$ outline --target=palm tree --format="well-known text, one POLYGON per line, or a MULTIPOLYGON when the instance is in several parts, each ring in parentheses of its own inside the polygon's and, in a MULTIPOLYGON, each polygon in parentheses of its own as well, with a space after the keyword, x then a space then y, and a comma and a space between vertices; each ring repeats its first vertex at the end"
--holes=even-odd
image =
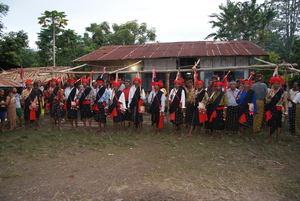
POLYGON ((67 20, 68 21, 65 17, 68 16, 64 13, 66 12, 59 12, 55 10, 53 11, 48 11, 46 10, 43 14, 42 12, 42 17, 39 17, 38 20, 39 20, 38 23, 42 25, 43 28, 51 27, 52 28, 53 44, 52 43, 53 49, 53 66, 55 66, 55 41, 56 31, 56 27, 60 28, 64 28, 67 24, 67 20))

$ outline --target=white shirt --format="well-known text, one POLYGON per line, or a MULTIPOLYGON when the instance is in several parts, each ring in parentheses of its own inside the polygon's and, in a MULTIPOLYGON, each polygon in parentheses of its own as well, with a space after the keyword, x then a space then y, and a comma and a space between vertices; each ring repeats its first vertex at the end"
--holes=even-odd
MULTIPOLYGON (((118 100, 119 103, 121 103, 120 108, 123 112, 124 111, 126 110, 126 103, 124 93, 122 92, 118 100)), ((114 89, 110 95, 110 100, 112 103, 115 95, 115 91, 114 89)))
MULTIPOLYGON (((292 89, 290 89, 288 93, 288 96, 292 101, 296 95, 299 91, 295 91, 292 89)), ((292 105, 291 101, 288 101, 288 107, 292 107, 292 105)))
MULTIPOLYGON (((173 101, 175 97, 178 90, 175 89, 177 88, 173 88, 170 93, 169 97, 169 101, 173 101)), ((182 104, 182 108, 185 108, 185 93, 183 89, 182 88, 181 96, 181 100, 180 101, 182 104)))
MULTIPOLYGON (((166 99, 164 94, 162 94, 161 99, 161 107, 160 112, 164 112, 165 106, 165 99, 166 99)), ((153 97, 154 99, 157 93, 155 91, 151 91, 148 97, 148 103, 152 103, 153 97)))
POLYGON ((236 98, 239 91, 238 89, 235 89, 234 93, 231 89, 232 88, 229 88, 226 93, 228 100, 229 104, 226 106, 237 106, 238 104, 236 102, 236 98))
POLYGON ((293 100, 294 103, 300 103, 300 92, 298 92, 295 96, 293 100))
MULTIPOLYGON (((68 99, 69 96, 74 87, 70 88, 71 87, 67 87, 65 90, 64 95, 65 95, 65 99, 68 99)), ((78 93, 78 89, 76 89, 76 91, 75 95, 74 100, 72 100, 73 102, 76 98, 76 94, 78 93)))
MULTIPOLYGON (((131 87, 129 92, 128 101, 128 109, 130 106, 130 104, 134 96, 135 92, 137 88, 136 89, 134 85, 132 86, 131 87)), ((146 99, 145 92, 143 88, 140 92, 141 94, 141 98, 144 102, 146 99)))

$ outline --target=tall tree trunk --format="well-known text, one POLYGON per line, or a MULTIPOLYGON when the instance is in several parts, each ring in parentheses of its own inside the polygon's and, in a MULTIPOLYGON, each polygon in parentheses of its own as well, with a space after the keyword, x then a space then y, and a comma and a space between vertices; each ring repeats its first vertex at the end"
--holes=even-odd
POLYGON ((54 18, 52 21, 52 27, 53 31, 52 29, 53 33, 53 66, 55 67, 56 66, 55 57, 55 29, 54 18))

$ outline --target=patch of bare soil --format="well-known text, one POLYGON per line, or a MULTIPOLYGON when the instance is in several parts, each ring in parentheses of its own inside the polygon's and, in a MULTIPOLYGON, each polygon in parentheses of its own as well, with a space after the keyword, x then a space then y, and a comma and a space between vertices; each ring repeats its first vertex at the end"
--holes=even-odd
MULTIPOLYGON (((203 176, 199 171, 193 179, 182 177, 185 173, 183 168, 181 176, 180 171, 173 171, 176 165, 176 155, 174 159, 168 155, 160 154, 161 144, 145 143, 143 146, 131 148, 130 147, 113 149, 108 148, 100 151, 96 151, 84 148, 80 149, 67 150, 59 154, 58 158, 50 158, 43 153, 34 159, 20 158, 14 165, 9 168, 9 172, 17 175, 13 178, 8 178, 0 182, 0 199, 3 200, 111 200, 139 200, 143 201, 158 200, 204 200, 208 201, 229 200, 262 200, 279 201, 290 200, 275 193, 256 191, 245 186, 238 190, 227 188, 225 183, 220 181, 220 186, 210 187, 205 185, 205 180, 212 178, 203 176)), ((164 147, 170 154, 174 148, 170 147, 164 147)), ((230 183, 230 177, 226 182, 230 183)))

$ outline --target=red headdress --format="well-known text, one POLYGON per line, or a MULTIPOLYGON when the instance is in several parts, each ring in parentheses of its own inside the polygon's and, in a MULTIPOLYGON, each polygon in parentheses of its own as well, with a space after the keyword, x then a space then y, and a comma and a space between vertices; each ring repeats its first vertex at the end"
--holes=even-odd
POLYGON ((181 81, 179 80, 174 80, 174 84, 178 83, 181 84, 181 81))
POLYGON ((224 86, 225 88, 224 83, 220 82, 215 82, 213 85, 213 87, 216 87, 217 85, 224 86))
POLYGON ((160 85, 160 87, 163 87, 164 85, 162 81, 158 81, 158 82, 160 85))
POLYGON ((179 80, 182 86, 185 86, 185 83, 183 78, 179 78, 178 80, 179 80))
POLYGON ((121 83, 122 82, 117 81, 113 81, 112 84, 113 85, 119 87, 120 87, 121 83))
POLYGON ((284 82, 283 78, 279 77, 271 77, 269 81, 270 84, 276 83, 285 84, 285 80, 284 82))
POLYGON ((58 84, 61 82, 57 79, 51 79, 46 82, 49 83, 53 81, 55 81, 57 85, 58 84))
POLYGON ((84 82, 88 84, 90 80, 91 79, 85 78, 80 79, 82 80, 82 84, 84 82))
POLYGON ((25 83, 26 85, 30 85, 34 83, 33 82, 31 79, 26 79, 25 83))
POLYGON ((155 86, 156 85, 160 87, 160 89, 163 85, 162 82, 153 82, 152 81, 151 86, 155 86))
POLYGON ((138 81, 138 82, 141 86, 142 82, 141 79, 137 77, 133 79, 133 83, 134 85, 134 81, 138 81))
POLYGON ((77 80, 75 80, 70 78, 69 77, 66 81, 67 84, 72 82, 77 83, 77 80))
POLYGON ((255 83, 255 81, 251 81, 242 79, 238 79, 242 84, 246 84, 247 83, 251 85, 251 84, 255 83))
POLYGON ((200 84, 204 85, 206 83, 203 81, 198 81, 197 79, 196 84, 200 84))

